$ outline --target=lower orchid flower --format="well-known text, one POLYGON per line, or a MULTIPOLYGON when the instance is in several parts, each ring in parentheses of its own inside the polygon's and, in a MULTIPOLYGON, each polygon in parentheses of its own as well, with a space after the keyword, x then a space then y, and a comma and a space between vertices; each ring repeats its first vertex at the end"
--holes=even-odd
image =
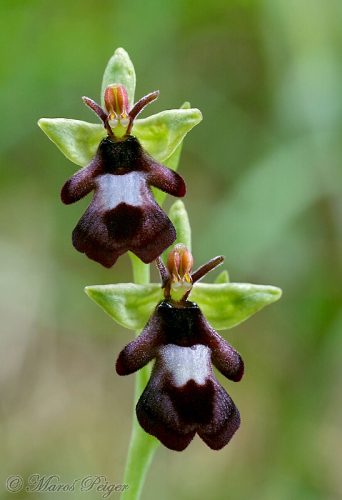
POLYGON ((193 283, 201 278, 212 269, 223 262, 223 257, 218 257, 191 274, 192 258, 188 250, 182 245, 177 245, 169 255, 167 268, 158 260, 166 298, 159 303, 147 324, 139 336, 125 347, 118 357, 116 368, 118 375, 128 375, 138 370, 155 358, 155 362, 150 379, 136 406, 137 419, 144 430, 157 438, 168 448, 179 451, 184 450, 197 433, 210 448, 217 450, 225 446, 239 427, 240 423, 239 411, 230 397, 216 379, 212 368, 212 364, 227 378, 233 381, 238 381, 242 378, 244 367, 241 357, 209 324, 198 306, 187 299, 193 283), (177 289, 177 294, 182 296, 177 300, 172 299, 172 289, 177 289))

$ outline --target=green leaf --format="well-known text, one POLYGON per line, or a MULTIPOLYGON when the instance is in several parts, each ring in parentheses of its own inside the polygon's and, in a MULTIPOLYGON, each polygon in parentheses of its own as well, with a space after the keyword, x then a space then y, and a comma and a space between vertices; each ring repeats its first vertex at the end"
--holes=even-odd
POLYGON ((214 282, 216 284, 218 284, 229 283, 230 279, 229 280, 229 275, 227 270, 223 270, 216 278, 214 282))
POLYGON ((179 243, 183 243, 189 250, 191 253, 191 228, 189 218, 184 204, 181 200, 177 200, 171 207, 169 213, 169 217, 175 227, 177 234, 177 238, 175 244, 179 243))
POLYGON ((142 329, 145 325, 150 317, 154 309, 163 297, 163 292, 160 284, 137 285, 129 283, 127 284, 100 285, 94 286, 86 286, 85 291, 89 297, 93 300, 115 321, 122 326, 129 329, 136 330, 142 329))
POLYGON ((139 119, 135 120, 132 131, 132 134, 136 136, 149 154, 158 161, 163 163, 169 158, 190 130, 202 120, 202 114, 197 108, 190 109, 181 109, 167 110, 143 119, 139 119))
POLYGON ((244 321, 252 315, 264 307, 276 301, 281 297, 282 292, 278 287, 239 283, 215 284, 203 284, 199 283, 194 286, 190 296, 190 300, 196 302, 213 328, 220 330, 230 328, 244 321))
POLYGON ((43 118, 38 121, 38 125, 49 138, 60 150, 68 159, 80 166, 84 167, 91 161, 95 154, 100 141, 106 136, 106 132, 103 126, 99 124, 93 124, 86 122, 72 119, 56 118, 53 119, 43 118))
POLYGON ((133 64, 128 54, 124 49, 118 48, 110 59, 104 72, 101 90, 101 99, 102 107, 104 107, 104 90, 108 85, 116 83, 125 86, 127 93, 130 107, 132 107, 134 103, 134 98, 136 82, 136 77, 133 64))

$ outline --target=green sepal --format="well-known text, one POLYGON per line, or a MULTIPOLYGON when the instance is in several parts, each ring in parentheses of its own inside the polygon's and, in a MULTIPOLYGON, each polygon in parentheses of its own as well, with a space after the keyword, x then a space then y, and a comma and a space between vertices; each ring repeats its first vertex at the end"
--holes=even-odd
POLYGON ((200 111, 195 108, 189 109, 176 109, 163 111, 143 119, 139 119, 135 120, 131 134, 137 137, 146 151, 157 161, 163 163, 167 161, 190 130, 202 120, 202 115, 200 111))
POLYGON ((217 330, 221 330, 231 328, 244 321, 264 307, 276 301, 281 297, 282 292, 278 287, 240 283, 212 284, 205 284, 199 283, 194 286, 190 295, 189 300, 197 303, 206 318, 212 327, 217 330))
POLYGON ((95 302, 115 321, 120 325, 131 330, 138 330, 143 328, 147 322, 156 306, 163 297, 163 292, 160 284, 139 285, 131 283, 126 284, 120 283, 121 284, 86 286, 85 291, 90 298, 95 302))
MULTIPOLYGON (((201 119, 201 113, 195 109, 180 109, 178 110, 168 110, 141 120, 136 120, 133 129, 133 134, 137 136, 143 146, 157 161, 164 162, 169 159, 186 135, 201 119)), ((107 134, 102 124, 93 124, 79 120, 59 118, 43 118, 38 121, 38 125, 67 158, 78 165, 83 167, 90 163, 95 154, 100 142, 107 134)))
POLYGON ((104 92, 107 86, 111 84, 122 84, 126 89, 130 108, 133 107, 136 82, 135 70, 132 62, 127 52, 122 48, 117 48, 110 59, 104 72, 101 89, 101 101, 103 109, 104 107, 104 92))
MULTIPOLYGON (((199 283, 194 286, 190 295, 189 300, 196 302, 212 327, 218 330, 231 328, 244 321, 264 307, 278 300, 282 293, 278 287, 239 283, 213 284, 203 284, 199 283)), ((163 298, 163 292, 159 284, 140 285, 130 283, 123 284, 88 286, 85 291, 89 297, 93 300, 120 325, 132 330, 142 329, 146 324, 156 306, 163 298)))
POLYGON ((66 157, 74 163, 82 167, 88 165, 94 156, 100 142, 107 134, 103 126, 99 124, 94 124, 78 120, 61 118, 43 118, 38 121, 38 125, 48 137, 60 150, 66 157))

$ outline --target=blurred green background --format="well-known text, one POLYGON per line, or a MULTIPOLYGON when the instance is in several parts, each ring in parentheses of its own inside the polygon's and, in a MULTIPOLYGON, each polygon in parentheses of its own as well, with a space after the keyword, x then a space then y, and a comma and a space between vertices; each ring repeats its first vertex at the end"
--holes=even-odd
MULTIPOLYGON (((158 87, 161 97, 144 115, 179 106, 186 100, 203 111, 204 121, 186 137, 180 167, 188 185, 187 205, 193 228, 193 252, 198 265, 215 255, 224 254, 232 280, 278 285, 284 289, 283 299, 225 335, 242 354, 247 370, 240 384, 222 382, 240 409, 243 425, 230 444, 220 452, 210 451, 198 438, 181 454, 160 448, 147 479, 142 499, 311 499, 342 499, 342 374, 341 254, 342 58, 342 3, 336 0, 246 0, 100 1, 1 0, 1 132, 0 136, 1 174, 1 405, 1 498, 34 498, 34 494, 9 494, 3 484, 9 474, 60 474, 64 482, 90 475, 105 475, 112 483, 122 481, 131 421, 133 377, 119 378, 114 371, 114 359, 133 334, 119 329, 83 292, 84 285, 132 280, 128 260, 125 255, 112 270, 106 270, 73 250, 70 239, 72 230, 88 201, 65 208, 58 200, 61 186, 77 167, 67 161, 35 125, 39 117, 67 117, 96 121, 79 99, 84 94, 98 100, 103 70, 114 49, 122 45, 130 54, 137 72, 137 98, 158 87)), ((73 493, 53 497, 100 498, 97 494, 73 493)), ((51 499, 51 494, 41 492, 39 499, 51 499)))

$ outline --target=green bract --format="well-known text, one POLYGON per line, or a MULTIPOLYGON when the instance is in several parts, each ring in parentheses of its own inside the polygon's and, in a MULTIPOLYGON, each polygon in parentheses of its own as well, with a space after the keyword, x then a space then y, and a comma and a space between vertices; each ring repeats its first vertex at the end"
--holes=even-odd
POLYGON ((191 228, 189 218, 183 202, 181 200, 177 200, 177 201, 173 203, 169 212, 169 217, 176 229, 177 234, 177 238, 174 244, 183 243, 191 253, 191 228))
MULTIPOLYGON (((142 119, 136 119, 131 133, 137 137, 146 151, 159 162, 165 163, 172 169, 172 165, 167 162, 177 150, 185 136, 192 128, 202 120, 201 112, 197 109, 189 109, 186 103, 179 109, 167 110, 142 119)), ((94 124, 73 119, 55 118, 41 118, 38 123, 40 127, 44 132, 69 160, 82 167, 90 163, 95 154, 100 141, 108 134, 102 124, 94 124)), ((115 83, 123 84, 126 88, 130 105, 133 103, 135 86, 135 73, 133 65, 126 51, 122 49, 117 49, 107 65, 103 79, 101 95, 102 103, 104 89, 107 85, 115 83)))

